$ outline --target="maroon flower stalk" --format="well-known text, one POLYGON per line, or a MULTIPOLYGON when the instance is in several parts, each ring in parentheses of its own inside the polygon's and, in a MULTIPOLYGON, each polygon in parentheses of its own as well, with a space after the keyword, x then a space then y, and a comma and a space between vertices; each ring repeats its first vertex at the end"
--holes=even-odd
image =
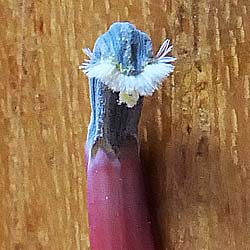
POLYGON ((96 41, 93 53, 87 49, 83 51, 91 58, 80 67, 89 76, 91 106, 92 110, 85 151, 87 180, 87 198, 90 240, 91 250, 155 250, 146 199, 138 148, 138 126, 143 100, 143 95, 149 95, 160 85, 159 81, 173 70, 173 66, 167 62, 172 62, 174 58, 165 56, 171 49, 168 40, 163 45, 157 55, 153 57, 151 41, 147 35, 128 23, 114 23, 109 30, 96 41))
POLYGON ((138 250, 154 250, 150 224, 146 203, 140 163, 137 153, 136 143, 131 142, 131 144, 120 146, 118 155, 111 156, 104 148, 98 148, 95 157, 89 163, 87 174, 88 181, 87 188, 88 207, 90 242, 92 250, 121 250, 125 249, 138 250))

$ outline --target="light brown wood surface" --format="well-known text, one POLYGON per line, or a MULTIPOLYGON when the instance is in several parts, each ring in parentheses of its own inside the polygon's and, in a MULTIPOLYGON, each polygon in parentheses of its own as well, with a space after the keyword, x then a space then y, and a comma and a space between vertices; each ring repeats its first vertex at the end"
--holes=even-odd
POLYGON ((250 250, 250 128, 249 110, 250 104, 250 0, 168 0, 70 1, 0 0, 0 181, 0 250, 87 250, 89 246, 85 194, 85 177, 83 149, 90 112, 87 79, 77 68, 83 60, 82 47, 93 47, 94 41, 115 21, 129 21, 150 35, 156 51, 166 37, 170 38, 174 46, 173 55, 177 57, 175 73, 165 81, 162 89, 145 100, 140 127, 141 153, 158 250, 250 250))

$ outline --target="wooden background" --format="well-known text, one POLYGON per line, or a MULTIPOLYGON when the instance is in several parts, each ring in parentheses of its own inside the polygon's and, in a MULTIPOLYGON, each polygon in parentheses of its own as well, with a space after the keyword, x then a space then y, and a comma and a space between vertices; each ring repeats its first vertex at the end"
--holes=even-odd
POLYGON ((83 158, 83 148, 90 111, 87 78, 78 70, 78 66, 83 60, 82 47, 92 47, 96 38, 106 30, 112 22, 128 20, 150 35, 156 51, 167 36, 174 45, 173 55, 177 57, 175 73, 165 81, 163 88, 152 97, 146 98, 140 126, 141 151, 153 219, 158 250, 250 250, 250 244, 250 110, 250 0, 119 0, 115 1, 73 0, 42 1, 28 0, 0 0, 0 208, 0 250, 87 250, 89 246, 85 194, 85 176, 83 158))

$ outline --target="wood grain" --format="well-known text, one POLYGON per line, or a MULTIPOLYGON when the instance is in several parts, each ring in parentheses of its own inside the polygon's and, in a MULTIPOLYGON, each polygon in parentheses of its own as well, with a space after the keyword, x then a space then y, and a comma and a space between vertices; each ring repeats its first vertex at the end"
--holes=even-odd
POLYGON ((84 57, 81 52, 82 47, 93 47, 94 41, 115 21, 130 21, 150 35, 156 51, 166 37, 170 38, 174 46, 173 55, 177 57, 175 73, 165 81, 163 88, 152 97, 146 98, 140 125, 141 153, 151 210, 153 215, 156 240, 159 250, 250 250, 250 133, 249 118, 250 96, 250 24, 250 5, 248 0, 169 0, 69 1, 0 0, 1 15, 0 20, 0 166, 0 249, 7 250, 86 250, 89 246, 85 197, 85 176, 83 150, 90 110, 89 106, 87 78, 77 69, 84 57))

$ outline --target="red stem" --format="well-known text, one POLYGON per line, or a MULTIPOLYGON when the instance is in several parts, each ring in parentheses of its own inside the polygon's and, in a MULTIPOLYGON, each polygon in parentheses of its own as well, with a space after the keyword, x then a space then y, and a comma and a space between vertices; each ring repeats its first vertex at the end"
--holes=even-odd
MULTIPOLYGON (((133 150, 129 147, 122 147, 119 152, 119 156, 112 159, 100 147, 97 151, 96 155, 88 162, 87 175, 87 195, 88 209, 89 227, 91 250, 152 250, 154 249, 149 216, 146 203, 145 193, 140 162, 137 152, 137 150, 133 150)), ((85 148, 86 156, 89 149, 85 148)))

